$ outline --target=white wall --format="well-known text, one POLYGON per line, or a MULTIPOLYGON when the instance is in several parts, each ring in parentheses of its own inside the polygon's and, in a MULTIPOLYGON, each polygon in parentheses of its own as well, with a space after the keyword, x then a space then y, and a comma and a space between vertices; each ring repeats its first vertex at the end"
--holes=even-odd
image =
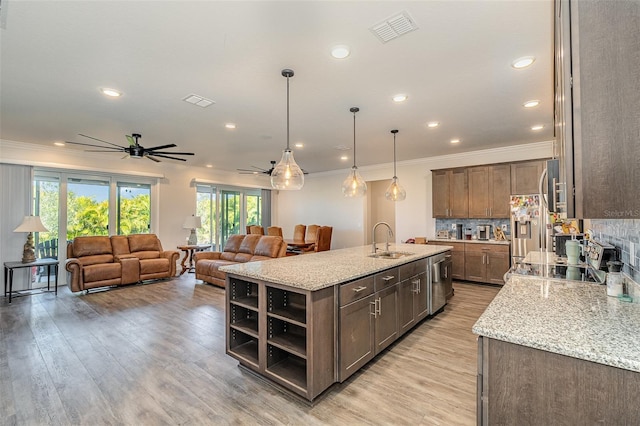
MULTIPOLYGON (((431 169, 437 169, 552 157, 552 141, 545 142, 502 148, 400 162, 397 166, 397 175, 400 183, 408 194, 406 200, 396 203, 395 241, 400 242, 416 236, 425 236, 432 239, 435 235, 435 219, 431 217, 432 208, 431 189, 431 169)), ((332 248, 341 248, 362 245, 366 243, 365 227, 374 225, 366 223, 366 210, 367 203, 365 199, 350 199, 342 196, 341 185, 348 172, 346 168, 342 171, 316 174, 307 176, 303 189, 299 191, 281 191, 278 197, 280 205, 279 214, 275 216, 273 222, 283 227, 286 238, 292 235, 294 225, 298 223, 308 224, 315 223, 334 226, 332 248)), ((360 167, 359 171, 366 181, 390 179, 393 173, 393 164, 389 163, 372 167, 360 167)))

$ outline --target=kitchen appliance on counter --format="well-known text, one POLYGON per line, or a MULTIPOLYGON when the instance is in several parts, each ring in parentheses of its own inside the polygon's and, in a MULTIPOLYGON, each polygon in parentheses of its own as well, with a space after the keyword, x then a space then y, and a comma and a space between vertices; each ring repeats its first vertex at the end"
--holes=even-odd
POLYGON ((437 255, 430 258, 431 272, 431 284, 429 287, 429 315, 432 315, 439 311, 446 303, 446 296, 452 291, 452 278, 451 274, 452 264, 452 257, 450 252, 446 252, 437 255))
POLYGON ((559 256, 566 256, 566 247, 565 249, 566 242, 574 239, 580 241, 584 241, 584 234, 580 233, 580 234, 553 234, 554 248, 554 252, 559 256))
POLYGON ((491 238, 492 234, 492 225, 484 224, 486 225, 478 225, 477 228, 477 236, 478 240, 488 240, 491 238))
POLYGON ((540 250, 542 246, 542 242, 541 229, 546 229, 546 224, 541 216, 540 196, 536 194, 530 195, 512 195, 510 202, 511 215, 512 251, 513 264, 514 264, 524 259, 527 253, 540 250))
POLYGON ((607 264, 608 261, 612 261, 619 260, 617 251, 615 247, 611 245, 591 239, 589 239, 584 249, 585 261, 588 263, 594 268, 599 270, 608 271, 607 264))

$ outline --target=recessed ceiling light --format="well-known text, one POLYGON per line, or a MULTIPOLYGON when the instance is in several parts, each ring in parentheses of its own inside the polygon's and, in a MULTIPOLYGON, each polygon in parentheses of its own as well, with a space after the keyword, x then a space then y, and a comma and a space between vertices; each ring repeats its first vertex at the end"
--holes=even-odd
POLYGON ((450 142, 452 144, 456 144, 460 142, 460 139, 451 139, 450 142))
POLYGON ((350 54, 350 50, 348 46, 344 45, 336 45, 338 46, 334 46, 331 50, 331 56, 337 59, 343 59, 349 56, 350 54))
POLYGON ((348 156, 344 155, 339 158, 343 161, 344 161, 348 160, 348 156))
POLYGON ((213 165, 211 164, 206 164, 205 167, 208 168, 213 168, 213 165))
POLYGON ((516 69, 520 69, 525 68, 529 66, 535 61, 535 57, 531 56, 525 56, 527 57, 523 57, 519 58, 512 62, 511 66, 516 69))
POLYGON ((101 88, 100 91, 105 95, 111 97, 119 97, 123 94, 121 92, 114 89, 108 88, 101 88))
POLYGON ((297 144, 296 142, 294 146, 297 148, 301 148, 305 145, 303 143, 299 142, 297 144))
POLYGON ((544 127, 544 125, 535 125, 531 127, 531 130, 534 131, 542 130, 544 127))
POLYGON ((527 101, 522 105, 526 108, 532 108, 538 106, 540 102, 539 100, 531 100, 527 101))
POLYGON ((393 99, 394 102, 402 102, 406 100, 407 100, 408 96, 405 94, 396 94, 398 95, 394 95, 392 99, 393 99))
POLYGON ((61 146, 59 147, 65 146, 65 143, 63 142, 54 142, 53 144, 56 146, 61 146))
POLYGON ((431 128, 435 128, 439 126, 439 122, 429 122, 428 124, 427 122, 427 127, 431 128))
POLYGON ((232 123, 226 123, 225 126, 225 128, 230 129, 236 129, 236 124, 232 123))

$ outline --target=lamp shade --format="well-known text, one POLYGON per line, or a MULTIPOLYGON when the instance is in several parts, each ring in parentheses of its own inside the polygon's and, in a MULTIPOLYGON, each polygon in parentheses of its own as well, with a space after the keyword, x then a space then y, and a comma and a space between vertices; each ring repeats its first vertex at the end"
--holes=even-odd
POLYGON ((13 232, 48 232, 48 229, 43 225, 39 216, 25 216, 22 222, 13 232))
POLYGON ((190 229, 201 228, 202 226, 201 216, 195 216, 191 215, 193 216, 187 216, 183 224, 183 228, 186 229, 190 229))

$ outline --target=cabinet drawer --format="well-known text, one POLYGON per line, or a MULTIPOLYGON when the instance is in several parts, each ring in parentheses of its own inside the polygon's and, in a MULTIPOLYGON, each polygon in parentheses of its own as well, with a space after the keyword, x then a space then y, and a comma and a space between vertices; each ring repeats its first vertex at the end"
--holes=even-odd
POLYGON ((399 281, 399 269, 397 266, 396 268, 392 268, 376 274, 374 276, 375 290, 376 292, 398 283, 399 281))
POLYGON ((340 285, 340 306, 343 306, 361 298, 371 295, 374 291, 374 280, 373 275, 350 283, 340 285))
POLYGON ((467 243, 465 246, 465 252, 477 252, 490 251, 496 253, 508 253, 510 246, 502 244, 493 244, 471 243, 467 243))
POLYGON ((422 259, 417 261, 416 261, 403 265, 399 266, 399 278, 401 281, 419 274, 427 270, 427 259, 422 259))

